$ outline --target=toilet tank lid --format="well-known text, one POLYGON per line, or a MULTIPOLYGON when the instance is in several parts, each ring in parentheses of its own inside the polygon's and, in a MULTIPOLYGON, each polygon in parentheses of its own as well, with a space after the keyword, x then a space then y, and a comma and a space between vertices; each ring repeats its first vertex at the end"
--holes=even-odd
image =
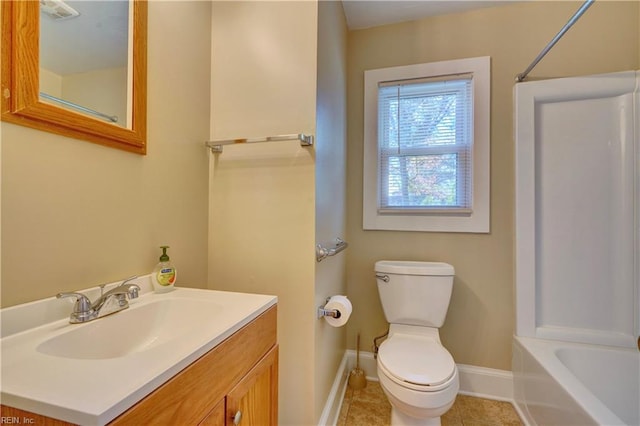
POLYGON ((453 276, 455 271, 453 266, 442 262, 406 261, 395 261, 383 260, 375 262, 375 272, 394 274, 411 275, 438 276, 453 276))

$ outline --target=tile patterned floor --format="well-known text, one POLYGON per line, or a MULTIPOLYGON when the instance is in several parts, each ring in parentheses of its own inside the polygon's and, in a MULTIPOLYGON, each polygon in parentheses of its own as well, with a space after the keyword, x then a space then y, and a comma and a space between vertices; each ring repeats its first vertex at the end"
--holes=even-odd
MULTIPOLYGON (((442 426, 514 426, 523 424, 517 414, 514 408, 509 402, 497 401, 461 395, 458 395, 452 408, 441 418, 442 426)), ((389 426, 391 407, 378 382, 367 382, 367 386, 361 390, 354 390, 348 387, 344 399, 337 426, 389 426)))

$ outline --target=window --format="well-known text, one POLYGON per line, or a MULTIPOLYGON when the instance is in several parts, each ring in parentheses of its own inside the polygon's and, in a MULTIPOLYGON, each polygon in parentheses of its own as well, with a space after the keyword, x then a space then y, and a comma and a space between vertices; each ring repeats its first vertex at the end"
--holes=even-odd
POLYGON ((364 221, 364 229, 406 230, 456 232, 489 232, 489 58, 485 57, 365 71, 364 221))

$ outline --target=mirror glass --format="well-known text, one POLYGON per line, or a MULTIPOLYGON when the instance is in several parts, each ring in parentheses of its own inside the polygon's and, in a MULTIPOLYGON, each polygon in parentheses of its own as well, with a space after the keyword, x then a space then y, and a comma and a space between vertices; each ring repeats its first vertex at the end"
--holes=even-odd
POLYGON ((131 96, 132 90, 131 56, 132 38, 132 6, 128 0, 73 1, 69 0, 40 0, 40 30, 39 99, 44 102, 87 115, 124 128, 131 128, 132 102, 131 96))
POLYGON ((147 99, 147 0, 66 0, 42 0, 38 1, 0 1, 2 25, 2 46, 0 106, 0 118, 4 121, 143 155, 146 155, 147 99), (118 116, 117 122, 111 121, 110 116, 118 116))

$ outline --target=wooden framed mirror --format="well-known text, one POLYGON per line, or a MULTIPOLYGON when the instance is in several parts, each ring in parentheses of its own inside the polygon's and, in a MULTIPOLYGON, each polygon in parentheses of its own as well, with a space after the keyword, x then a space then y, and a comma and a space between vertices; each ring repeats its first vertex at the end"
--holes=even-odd
POLYGON ((128 62, 126 66, 127 86, 126 121, 122 124, 113 123, 99 116, 106 116, 87 108, 77 107, 74 103, 70 109, 63 100, 44 94, 41 89, 40 36, 41 28, 40 19, 48 19, 41 16, 41 1, 2 0, 1 4, 2 22, 2 68, 1 119, 5 121, 144 155, 146 148, 147 10, 147 0, 129 0, 128 37, 128 62))

